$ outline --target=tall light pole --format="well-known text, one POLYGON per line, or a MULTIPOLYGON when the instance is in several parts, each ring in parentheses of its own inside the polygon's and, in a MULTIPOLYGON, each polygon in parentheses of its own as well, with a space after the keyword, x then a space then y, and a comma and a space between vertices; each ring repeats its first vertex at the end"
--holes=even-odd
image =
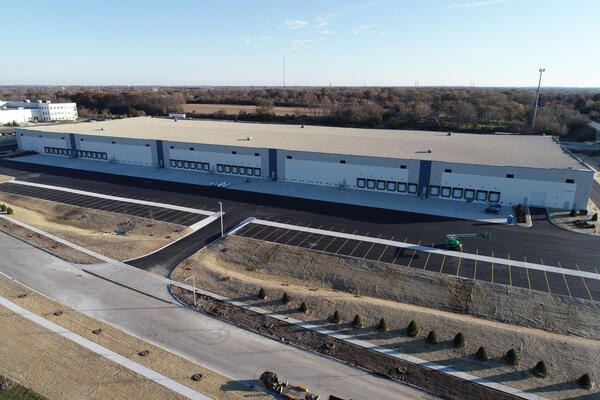
POLYGON ((540 74, 539 79, 534 109, 534 112, 532 120, 531 129, 533 130, 535 126, 535 122, 537 111, 539 96, 541 83, 542 73, 545 72, 545 68, 540 68, 539 71, 540 74))
POLYGON ((223 222, 223 211, 222 202, 218 202, 218 203, 220 207, 220 217, 221 233, 221 237, 225 236, 224 235, 223 222))
POLYGON ((193 275, 192 275, 184 280, 184 281, 188 281, 191 277, 193 288, 193 299, 194 307, 198 306, 197 305, 196 296, 195 276, 193 275))

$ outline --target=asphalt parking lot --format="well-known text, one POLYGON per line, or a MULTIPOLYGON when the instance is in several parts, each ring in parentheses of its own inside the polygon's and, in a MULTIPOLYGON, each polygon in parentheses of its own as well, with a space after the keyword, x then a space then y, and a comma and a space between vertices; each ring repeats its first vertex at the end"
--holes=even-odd
MULTIPOLYGON (((284 245, 294 246, 339 255, 384 262, 404 267, 416 268, 466 278, 477 279, 510 286, 514 286, 571 297, 595 300, 600 299, 600 281, 576 276, 505 265, 498 263, 445 255, 364 241, 324 234, 317 234, 300 230, 288 229, 255 223, 251 223, 236 232, 237 235, 284 245)), ((315 224, 300 225, 305 227, 382 239, 406 242, 408 238, 400 236, 354 230, 349 230, 345 227, 333 224, 315 224)), ((444 249, 445 245, 438 243, 423 243, 419 241, 414 244, 444 249)), ((293 224, 290 219, 273 218, 273 222, 293 224)), ((543 259, 529 259, 525 258, 521 261, 545 264, 543 259)), ((491 251, 490 255, 509 259, 510 254, 495 254, 491 251)), ((480 249, 467 249, 478 255, 480 249)), ((548 265, 563 268, 560 262, 556 265, 548 265)))
MULTIPOLYGON (((0 192, 9 193, 67 204, 82 207, 141 217, 188 226, 202 220, 205 216, 188 212, 146 205, 107 199, 77 194, 56 190, 21 185, 9 183, 2 183, 0 186, 0 192)), ((134 197, 116 193, 112 195, 123 197, 134 198, 134 197)))

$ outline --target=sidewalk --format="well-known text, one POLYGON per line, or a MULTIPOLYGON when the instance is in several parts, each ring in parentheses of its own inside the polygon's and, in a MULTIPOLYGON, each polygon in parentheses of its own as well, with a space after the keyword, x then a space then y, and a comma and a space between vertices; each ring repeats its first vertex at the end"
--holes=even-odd
POLYGON ((394 210, 481 221, 491 223, 505 223, 512 211, 512 207, 504 207, 499 214, 491 215, 485 213, 486 203, 471 203, 433 198, 421 199, 413 195, 401 195, 375 191, 353 190, 349 189, 341 190, 337 188, 277 181, 267 181, 260 179, 256 179, 246 182, 246 178, 223 175, 208 175, 197 172, 165 168, 159 169, 151 167, 121 164, 90 160, 73 159, 41 155, 32 155, 13 159, 15 161, 105 173, 207 186, 212 182, 228 182, 231 189, 302 198, 394 210))

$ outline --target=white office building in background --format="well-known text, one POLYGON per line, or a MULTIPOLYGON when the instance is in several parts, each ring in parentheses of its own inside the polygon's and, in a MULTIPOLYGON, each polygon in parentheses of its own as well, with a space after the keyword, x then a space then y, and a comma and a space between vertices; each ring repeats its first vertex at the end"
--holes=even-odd
POLYGON ((76 120, 78 116, 76 103, 53 103, 46 101, 39 100, 36 102, 26 101, 0 101, 0 124, 3 124, 15 122, 21 124, 32 121, 43 122, 66 120, 76 120))

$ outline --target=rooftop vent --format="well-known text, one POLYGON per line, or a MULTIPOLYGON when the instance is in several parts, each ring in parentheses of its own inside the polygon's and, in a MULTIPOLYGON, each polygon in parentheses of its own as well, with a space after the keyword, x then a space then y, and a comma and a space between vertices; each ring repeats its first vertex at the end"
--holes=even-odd
POLYGON ((452 131, 448 131, 447 136, 452 136, 452 131))
POLYGON ((430 153, 432 153, 432 148, 428 148, 427 152, 430 153))

